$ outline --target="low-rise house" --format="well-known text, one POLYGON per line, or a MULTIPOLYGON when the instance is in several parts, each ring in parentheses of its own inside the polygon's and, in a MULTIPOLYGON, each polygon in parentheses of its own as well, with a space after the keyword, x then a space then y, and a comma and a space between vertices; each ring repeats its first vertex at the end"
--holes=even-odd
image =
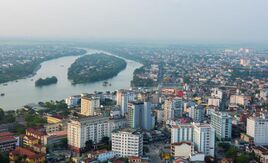
POLYGON ((15 150, 9 153, 9 158, 11 163, 19 162, 20 161, 24 161, 28 163, 44 163, 45 161, 45 155, 43 154, 38 154, 28 149, 21 147, 17 147, 15 150))
POLYGON ((3 132, 1 133, 0 134, 0 152, 8 152, 14 150, 16 148, 17 140, 15 136, 13 136, 13 134, 9 132, 3 132))

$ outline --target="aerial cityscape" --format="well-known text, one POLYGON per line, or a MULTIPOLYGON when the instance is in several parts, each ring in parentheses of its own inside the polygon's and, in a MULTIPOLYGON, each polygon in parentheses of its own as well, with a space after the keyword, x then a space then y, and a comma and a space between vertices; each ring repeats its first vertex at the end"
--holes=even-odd
POLYGON ((52 5, 36 0, 30 0, 29 4, 22 2, 2 2, 4 7, 0 10, 0 19, 4 18, 3 32, 0 31, 0 163, 175 163, 268 163, 268 25, 264 21, 267 16, 262 11, 267 11, 268 3, 264 1, 254 6, 254 2, 246 0, 240 16, 233 11, 234 7, 228 5, 239 3, 228 0, 224 2, 213 2, 209 0, 199 2, 180 0, 132 1, 132 0, 104 2, 104 0, 95 0, 71 2, 60 0, 52 5), (230 22, 242 20, 231 29, 227 20, 229 13, 223 12, 220 6, 226 7, 227 11, 233 13, 230 22), (185 19, 184 15, 174 16, 180 13, 188 14, 189 19, 183 24, 176 22, 185 19), (197 20, 206 21, 197 28, 193 29, 197 20), (245 26, 255 24, 257 31, 251 31, 245 26), (12 21, 20 21, 23 15, 26 23, 18 24, 12 21), (216 17, 205 12, 209 10, 216 12, 216 17), (218 17, 226 22, 219 22, 221 28, 217 26, 218 17), (10 11, 9 17, 1 14, 6 11, 10 11), (243 21, 245 16, 253 22, 243 21), (212 25, 214 30, 209 30, 207 25, 212 25), (155 6, 148 13, 150 5, 155 6), (19 28, 12 28, 8 22, 19 28), (167 15, 174 19, 166 20, 167 15), (210 4, 218 8, 212 9, 210 4), (57 25, 51 26, 52 21, 57 25))

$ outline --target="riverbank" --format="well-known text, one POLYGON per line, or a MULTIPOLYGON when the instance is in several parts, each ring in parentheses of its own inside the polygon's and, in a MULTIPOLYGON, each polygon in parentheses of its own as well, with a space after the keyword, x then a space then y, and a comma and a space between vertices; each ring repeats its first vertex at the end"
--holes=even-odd
MULTIPOLYGON (((127 64, 125 69, 118 73, 118 75, 106 81, 112 86, 103 86, 103 81, 96 82, 92 83, 86 83, 73 85, 67 77, 68 69, 73 62, 80 56, 68 56, 66 57, 62 57, 41 63, 41 68, 37 71, 35 75, 29 78, 19 79, 17 82, 13 81, 7 83, 7 86, 3 86, 3 84, 0 84, 0 92, 5 93, 5 97, 0 97, 0 108, 3 108, 5 110, 13 110, 18 109, 27 104, 36 103, 41 101, 60 100, 64 99, 72 95, 80 94, 84 92, 91 93, 95 91, 114 91, 120 89, 130 89, 130 82, 132 79, 134 70, 142 66, 140 63, 130 60, 123 58, 127 64), (58 84, 49 85, 45 87, 35 87, 35 80, 48 77, 49 76, 56 76, 58 80, 58 84)), ((87 50, 87 54, 102 53, 110 55, 117 56, 108 52, 99 50, 89 49, 84 49, 87 50)))
POLYGON ((97 53, 95 54, 87 55, 79 58, 74 62, 68 70, 68 79, 72 81, 73 84, 89 83, 106 80, 116 76, 118 73, 126 68, 126 61, 117 57, 109 55, 102 53, 97 53))
POLYGON ((41 65, 43 62, 55 59, 66 56, 79 56, 85 54, 86 54, 87 51, 83 49, 76 49, 75 51, 69 52, 68 51, 61 54, 54 54, 56 55, 46 57, 42 59, 39 59, 35 61, 29 62, 26 64, 21 64, 13 65, 12 67, 8 68, 1 72, 0 70, 0 84, 3 84, 12 81, 16 81, 16 80, 28 78, 34 76, 39 69, 40 69, 41 65))

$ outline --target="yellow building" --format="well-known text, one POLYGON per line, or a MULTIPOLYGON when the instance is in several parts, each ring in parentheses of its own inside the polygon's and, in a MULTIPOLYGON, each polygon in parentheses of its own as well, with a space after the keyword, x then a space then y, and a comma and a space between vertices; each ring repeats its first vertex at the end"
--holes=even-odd
POLYGON ((95 109, 100 107, 100 98, 93 96, 85 96, 81 97, 81 114, 87 116, 93 116, 95 112, 95 109))

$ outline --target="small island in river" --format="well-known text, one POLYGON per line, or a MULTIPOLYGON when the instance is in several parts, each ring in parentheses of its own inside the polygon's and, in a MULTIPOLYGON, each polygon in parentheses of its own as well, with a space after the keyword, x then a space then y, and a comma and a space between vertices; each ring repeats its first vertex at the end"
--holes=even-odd
POLYGON ((99 81, 106 80, 115 76, 121 71, 126 68, 126 64, 125 60, 120 58, 102 53, 95 53, 97 54, 87 55, 79 58, 72 64, 68 70, 68 79, 72 80, 72 83, 75 84, 93 82, 99 81))
POLYGON ((48 77, 44 79, 40 78, 39 79, 35 81, 35 86, 39 87, 42 86, 49 85, 57 83, 58 80, 57 79, 55 76, 51 76, 53 77, 48 77))

